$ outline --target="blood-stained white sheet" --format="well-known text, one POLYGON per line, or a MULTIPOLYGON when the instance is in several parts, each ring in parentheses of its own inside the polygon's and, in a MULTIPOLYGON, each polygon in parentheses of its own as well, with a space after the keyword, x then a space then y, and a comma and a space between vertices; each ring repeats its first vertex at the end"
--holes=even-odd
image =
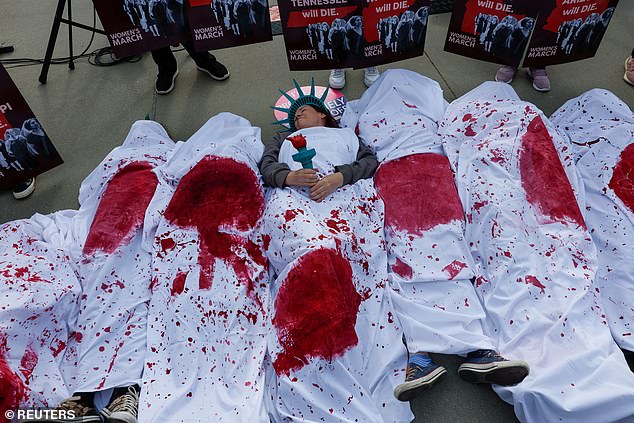
POLYGON ((634 121, 634 115, 628 106, 611 93, 604 90, 594 89, 566 103, 551 116, 551 120, 561 134, 569 140, 585 190, 585 216, 588 227, 598 251, 598 269, 596 279, 606 312, 606 319, 616 342, 623 349, 634 351, 634 121))
MULTIPOLYGON (((320 203, 311 200, 304 188, 273 189, 268 192, 263 230, 266 237, 266 253, 276 277, 272 284, 271 318, 272 328, 269 345, 272 364, 269 385, 269 395, 272 421, 316 422, 323 421, 405 422, 413 419, 408 405, 397 401, 392 394, 394 387, 403 380, 407 354, 401 340, 402 332, 387 291, 387 260, 383 235, 383 204, 376 194, 371 180, 362 180, 337 190, 320 203)), ((322 176, 334 172, 334 166, 354 162, 359 142, 351 129, 320 128, 304 128, 291 136, 305 136, 308 149, 315 148, 316 155, 312 162, 322 176)), ((291 158, 297 151, 287 139, 280 149, 280 161, 287 163, 292 170, 301 166, 291 158)))
POLYGON ((67 360, 72 369, 71 392, 91 392, 140 383, 145 355, 147 310, 150 297, 151 255, 142 248, 143 223, 146 209, 153 195, 158 182, 154 169, 164 163, 174 144, 160 124, 150 121, 137 121, 132 126, 121 147, 115 148, 82 183, 79 196, 80 208, 71 222, 73 237, 66 244, 82 288, 74 340, 71 344, 67 360))
POLYGON ((36 215, 32 218, 10 222, 0 226, 0 409, 3 422, 6 410, 30 407, 50 407, 69 395, 63 371, 63 358, 71 335, 69 327, 77 312, 76 302, 80 294, 80 286, 63 245, 69 231, 69 221, 75 212, 63 211, 48 216, 36 215))
POLYGON ((484 334, 481 322, 485 315, 471 282, 475 276, 473 263, 464 236, 464 215, 455 186, 451 169, 437 134, 438 123, 443 117, 445 105, 440 87, 435 81, 410 71, 402 70, 388 70, 358 101, 352 102, 343 119, 345 125, 356 128, 362 141, 370 146, 380 161, 380 166, 374 178, 376 188, 385 205, 385 232, 389 264, 390 294, 404 331, 409 352, 424 351, 448 354, 465 354, 473 350, 493 348, 491 342, 484 334))
POLYGON ((186 142, 177 144, 165 165, 157 169, 158 185, 145 217, 144 245, 152 254, 152 289, 147 328, 147 346, 139 410, 139 422, 268 422, 264 402, 264 369, 268 324, 268 280, 267 263, 261 251, 258 230, 264 208, 264 199, 257 167, 263 149, 259 128, 253 128, 246 119, 227 113, 221 113, 211 119, 186 142))
POLYGON ((523 382, 513 387, 493 387, 503 399, 514 404, 516 414, 522 422, 566 421, 570 422, 627 421, 634 417, 634 377, 610 334, 595 279, 597 265, 596 251, 575 196, 583 191, 576 172, 569 147, 543 115, 532 105, 512 98, 504 100, 504 84, 496 98, 492 96, 496 83, 489 83, 471 92, 466 99, 459 99, 450 105, 440 129, 444 147, 455 172, 458 190, 467 217, 466 238, 481 277, 475 284, 487 314, 485 329, 502 355, 520 358, 530 364, 531 372, 523 382))

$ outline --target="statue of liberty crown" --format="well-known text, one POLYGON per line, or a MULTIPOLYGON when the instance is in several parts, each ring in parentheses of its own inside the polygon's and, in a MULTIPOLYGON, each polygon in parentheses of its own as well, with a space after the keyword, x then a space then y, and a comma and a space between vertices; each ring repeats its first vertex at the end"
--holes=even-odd
POLYGON ((327 87, 322 96, 318 98, 315 94, 315 90, 314 77, 311 80, 311 86, 310 93, 308 94, 303 93, 297 81, 293 78, 293 82, 297 90, 299 97, 296 99, 292 97, 280 89, 279 91, 290 101, 290 108, 285 108, 270 106, 274 109, 282 112, 287 113, 287 118, 275 122, 272 124, 288 124, 291 132, 295 132, 297 129, 294 123, 294 118, 296 113, 302 106, 309 105, 313 106, 319 110, 328 112, 324 101, 328 94, 329 87, 327 87))

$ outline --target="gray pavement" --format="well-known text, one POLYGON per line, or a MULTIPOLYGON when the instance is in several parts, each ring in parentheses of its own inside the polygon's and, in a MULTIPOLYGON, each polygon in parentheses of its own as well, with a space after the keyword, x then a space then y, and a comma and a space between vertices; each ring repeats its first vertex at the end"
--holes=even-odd
MULTIPOLYGON (((127 63, 111 67, 94 67, 84 59, 78 61, 74 72, 63 65, 52 66, 46 86, 37 82, 40 66, 16 67, 8 70, 64 159, 65 164, 38 177, 36 192, 26 200, 15 201, 10 192, 0 192, 0 223, 42 213, 78 207, 77 196, 81 182, 113 148, 121 144, 131 124, 147 114, 164 125, 175 140, 185 140, 210 117, 222 111, 230 111, 246 118, 262 129, 263 138, 274 134, 272 111, 269 107, 278 97, 277 88, 290 88, 292 77, 307 83, 312 75, 324 86, 327 82, 328 72, 289 72, 282 37, 277 35, 270 43, 216 51, 216 56, 232 71, 228 81, 216 82, 199 72, 184 51, 177 53, 180 71, 175 90, 170 96, 156 96, 153 91, 155 66, 148 54, 139 63, 127 63)), ((622 0, 618 6, 596 58, 550 68, 553 91, 544 94, 534 91, 525 75, 518 75, 513 84, 521 98, 534 103, 549 115, 567 100, 595 87, 611 90, 630 106, 634 107, 634 89, 623 82, 623 62, 634 46, 634 1, 622 0)), ((454 356, 436 356, 437 361, 450 370, 443 382, 423 397, 412 402, 417 422, 516 422, 512 407, 499 399, 488 386, 474 386, 460 381, 455 372, 461 359, 454 356)), ((450 14, 430 16, 425 56, 388 65, 381 68, 407 68, 439 81, 449 102, 494 76, 497 66, 444 52, 443 47, 450 14)), ((14 1, 0 0, 0 40, 15 46, 15 53, 1 55, 0 58, 43 58, 56 2, 32 0, 14 1)), ((348 84, 343 91, 349 99, 358 99, 365 89, 361 71, 348 71, 348 84)), ((74 19, 87 24, 92 23, 92 2, 75 0, 73 7, 74 19)), ((62 27, 55 52, 56 58, 67 54, 67 29, 62 27)), ((88 43, 89 33, 75 29, 76 53, 88 43)), ((97 35, 92 49, 108 45, 105 37, 97 35)))

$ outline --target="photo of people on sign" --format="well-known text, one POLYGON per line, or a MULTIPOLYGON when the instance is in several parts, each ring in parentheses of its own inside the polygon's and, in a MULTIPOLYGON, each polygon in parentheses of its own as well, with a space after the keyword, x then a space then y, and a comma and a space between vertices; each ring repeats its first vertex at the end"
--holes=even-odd
POLYGON ((542 5, 539 19, 525 58, 525 66, 541 67, 589 58, 595 55, 614 12, 618 0, 549 0, 542 5))
POLYGON ((278 3, 290 70, 313 70, 356 67, 363 63, 363 50, 364 46, 363 33, 363 20, 358 0, 280 0, 278 3))
POLYGON ((185 29, 185 10, 183 0, 93 0, 95 7, 113 50, 114 54, 119 58, 133 55, 179 43, 190 38, 189 31, 185 29))
POLYGON ((521 62, 528 42, 535 27, 535 23, 539 12, 539 3, 532 0, 456 0, 445 44, 446 51, 481 60, 517 67, 521 62))
POLYGON ((430 11, 430 0, 400 0, 396 1, 376 0, 370 0, 363 10, 365 39, 366 43, 364 51, 365 61, 364 66, 372 66, 406 59, 422 55, 424 47, 428 18, 430 11))
POLYGON ((4 68, 0 64, 0 189, 9 189, 13 186, 63 163, 61 158, 16 86, 4 68))
POLYGON ((267 0, 190 0, 190 6, 187 11, 194 45, 197 51, 203 51, 263 42, 272 40, 272 30, 267 0))

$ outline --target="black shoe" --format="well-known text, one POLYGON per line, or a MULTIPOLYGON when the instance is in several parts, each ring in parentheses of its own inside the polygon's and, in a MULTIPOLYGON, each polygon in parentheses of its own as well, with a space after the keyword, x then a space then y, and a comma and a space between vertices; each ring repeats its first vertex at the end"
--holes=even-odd
POLYGON ((169 94, 174 88, 175 84, 175 80, 178 74, 178 68, 172 68, 160 69, 159 70, 156 81, 155 86, 156 93, 162 95, 169 94))
POLYGON ((463 364, 459 367, 458 372, 459 376, 465 381, 473 383, 491 383, 505 386, 514 385, 521 382, 529 373, 529 367, 526 362, 519 360, 508 360, 502 357, 493 350, 476 350, 468 354, 463 364))
POLYGON ((23 199, 27 197, 32 194, 35 189, 35 177, 28 179, 21 183, 12 187, 13 195, 15 199, 23 199))
POLYGON ((197 69, 207 74, 212 78, 219 81, 227 79, 230 75, 230 74, 227 68, 215 59, 212 55, 208 53, 204 60, 199 60, 197 63, 197 69))
POLYGON ((394 391, 394 396, 401 401, 408 401, 429 389, 439 382, 446 373, 446 369, 432 362, 428 354, 423 352, 418 352, 410 356, 408 363, 406 377, 405 381, 397 386, 394 391))
MULTIPOLYGON (((137 423, 139 395, 138 385, 127 387, 127 390, 122 394, 112 399, 110 403, 107 407, 103 408, 101 412, 104 417, 106 422, 111 423, 137 423)), ((115 390, 122 388, 116 388, 115 390)))

